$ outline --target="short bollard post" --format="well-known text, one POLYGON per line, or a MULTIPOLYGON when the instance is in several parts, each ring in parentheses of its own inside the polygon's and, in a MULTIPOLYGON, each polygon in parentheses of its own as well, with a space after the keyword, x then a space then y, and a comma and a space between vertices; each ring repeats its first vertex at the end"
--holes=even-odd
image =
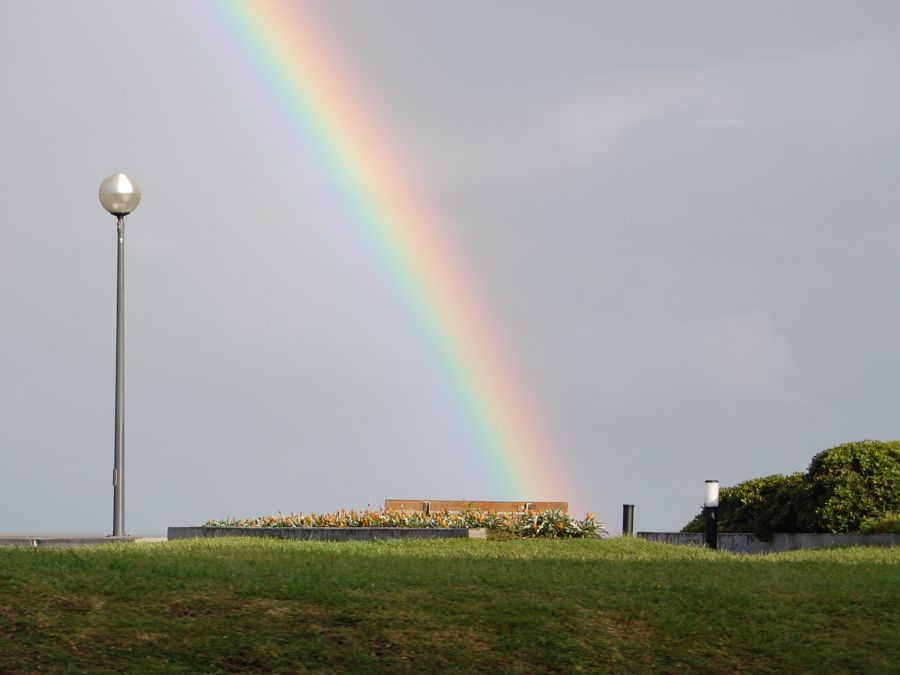
POLYGON ((634 504, 623 504, 622 534, 624 536, 633 536, 633 528, 634 504))
POLYGON ((719 484, 717 480, 706 480, 705 485, 704 513, 705 521, 705 542, 706 546, 712 549, 717 549, 717 514, 719 503, 719 484))

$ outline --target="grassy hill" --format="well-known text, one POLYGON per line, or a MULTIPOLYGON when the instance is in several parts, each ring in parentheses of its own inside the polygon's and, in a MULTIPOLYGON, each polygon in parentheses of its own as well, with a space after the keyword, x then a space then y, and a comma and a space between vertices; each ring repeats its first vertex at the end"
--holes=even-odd
POLYGON ((560 541, 489 541, 451 540, 349 544, 283 542, 263 540, 213 540, 55 550, 0 549, 0 672, 70 671, 145 672, 603 672, 900 672, 900 549, 846 549, 753 557, 625 539, 560 541))

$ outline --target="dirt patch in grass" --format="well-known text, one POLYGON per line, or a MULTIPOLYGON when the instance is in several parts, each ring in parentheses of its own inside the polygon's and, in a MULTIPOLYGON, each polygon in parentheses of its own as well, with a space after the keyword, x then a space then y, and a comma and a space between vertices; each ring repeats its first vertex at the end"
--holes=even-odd
POLYGON ((193 595, 189 597, 180 598, 168 604, 168 608, 172 615, 183 618, 196 619, 220 618, 245 613, 250 610, 246 603, 232 595, 193 595))
POLYGON ((90 598, 67 595, 65 596, 52 596, 46 599, 46 603, 49 607, 66 612, 88 612, 96 608, 97 603, 92 602, 90 598))
POLYGON ((585 629, 586 636, 591 636, 596 639, 616 643, 645 644, 651 639, 651 632, 645 621, 628 619, 614 616, 597 609, 582 608, 577 611, 575 620, 585 629))

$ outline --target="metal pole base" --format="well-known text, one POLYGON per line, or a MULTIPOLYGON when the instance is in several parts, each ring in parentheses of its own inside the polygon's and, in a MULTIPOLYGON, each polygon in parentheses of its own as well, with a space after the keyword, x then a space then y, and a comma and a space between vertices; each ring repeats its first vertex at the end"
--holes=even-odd
POLYGON ((705 542, 706 546, 712 549, 717 549, 717 507, 704 507, 705 525, 705 542))
POLYGON ((622 536, 633 536, 633 528, 634 508, 634 504, 623 504, 622 536))

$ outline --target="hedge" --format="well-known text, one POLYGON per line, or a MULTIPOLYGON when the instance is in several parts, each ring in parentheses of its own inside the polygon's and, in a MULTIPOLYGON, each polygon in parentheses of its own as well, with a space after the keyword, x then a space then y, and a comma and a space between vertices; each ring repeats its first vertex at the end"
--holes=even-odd
MULTIPOLYGON (((837 533, 858 532, 864 521, 883 518, 889 513, 900 511, 900 441, 875 441, 867 440, 837 446, 819 453, 812 458, 807 473, 797 472, 786 476, 779 474, 749 480, 721 490, 717 529, 723 532, 751 532, 761 539, 769 540, 774 532, 826 532, 837 533)), ((702 510, 682 531, 689 532, 703 532, 704 524, 702 510)))

